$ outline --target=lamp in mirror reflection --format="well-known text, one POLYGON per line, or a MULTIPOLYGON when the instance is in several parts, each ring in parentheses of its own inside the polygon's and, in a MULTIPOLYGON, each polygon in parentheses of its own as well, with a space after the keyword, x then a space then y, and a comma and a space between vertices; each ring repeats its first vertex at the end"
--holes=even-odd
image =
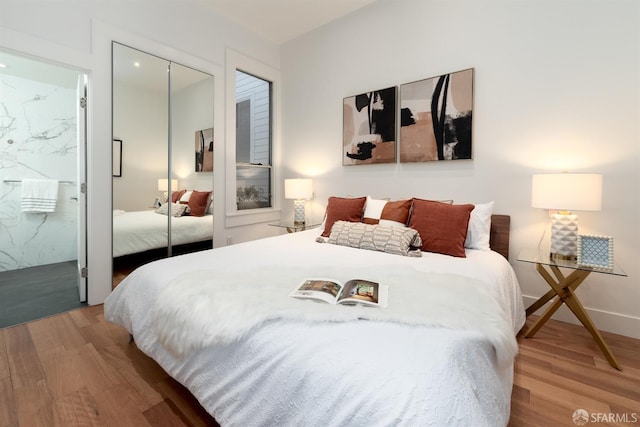
POLYGON ((171 179, 171 185, 169 189, 169 180, 167 179, 158 179, 157 182, 157 190, 163 192, 163 199, 164 201, 168 201, 168 194, 169 190, 174 191, 178 190, 178 180, 176 179, 171 179))
POLYGON ((531 203, 532 207, 558 211, 551 215, 551 238, 550 255, 554 259, 577 260, 578 218, 572 211, 600 211, 602 196, 602 175, 598 174, 565 173, 556 174, 534 174, 532 180, 532 192, 531 203))
POLYGON ((284 184, 285 199, 294 199, 294 226, 301 226, 305 224, 305 201, 312 198, 313 194, 312 185, 312 179, 303 179, 298 178, 294 179, 285 179, 284 184))

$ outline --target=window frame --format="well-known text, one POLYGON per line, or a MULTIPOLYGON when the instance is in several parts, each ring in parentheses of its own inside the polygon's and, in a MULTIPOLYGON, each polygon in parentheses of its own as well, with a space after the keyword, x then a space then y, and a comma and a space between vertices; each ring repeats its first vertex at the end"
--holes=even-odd
POLYGON ((276 184, 280 183, 280 146, 281 142, 280 133, 280 71, 230 49, 226 49, 226 56, 226 123, 226 147, 225 163, 226 167, 225 204, 225 227, 234 227, 280 220, 281 201, 280 186, 276 184), (267 81, 271 83, 271 207, 238 210, 236 202, 237 176, 236 178, 236 69, 245 73, 267 81))

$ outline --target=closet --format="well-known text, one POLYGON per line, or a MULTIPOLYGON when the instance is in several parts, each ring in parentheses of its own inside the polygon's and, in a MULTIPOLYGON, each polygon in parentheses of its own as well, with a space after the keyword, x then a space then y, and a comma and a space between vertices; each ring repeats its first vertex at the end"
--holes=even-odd
POLYGON ((211 247, 213 236, 213 219, 211 201, 213 178, 214 76, 209 74, 113 41, 112 51, 113 219, 113 244, 114 270, 125 265, 135 267, 149 261, 182 253, 211 247))

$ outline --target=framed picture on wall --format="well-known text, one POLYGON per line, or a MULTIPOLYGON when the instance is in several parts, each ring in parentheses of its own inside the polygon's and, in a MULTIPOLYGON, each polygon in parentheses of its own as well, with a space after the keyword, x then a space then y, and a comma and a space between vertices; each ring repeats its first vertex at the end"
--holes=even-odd
POLYGON ((343 150, 342 157, 344 166, 364 164, 383 163, 394 163, 396 159, 396 121, 397 87, 390 87, 385 89, 378 90, 344 98, 343 103, 343 150))
POLYGON ((213 172, 213 128, 200 130, 195 132, 195 172, 213 172))
POLYGON ((400 123, 399 152, 400 162, 418 162, 465 159, 472 159, 473 70, 469 69, 400 85, 400 123))
POLYGON ((113 177, 122 177, 122 140, 118 139, 113 139, 113 152, 112 156, 113 162, 113 177))

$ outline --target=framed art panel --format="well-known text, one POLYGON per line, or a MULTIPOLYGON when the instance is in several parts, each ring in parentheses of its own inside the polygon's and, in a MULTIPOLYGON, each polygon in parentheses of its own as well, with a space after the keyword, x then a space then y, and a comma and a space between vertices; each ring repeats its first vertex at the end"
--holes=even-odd
POLYGON ((607 236, 585 235, 578 235, 577 250, 577 261, 578 265, 605 269, 614 269, 613 250, 613 238, 607 236))
POLYGON ((385 163, 394 163, 396 159, 396 121, 397 87, 392 87, 348 97, 343 100, 343 166, 364 164, 385 163))
POLYGON ((117 139, 113 139, 113 147, 112 160, 113 164, 112 167, 113 173, 112 171, 113 177, 122 177, 122 140, 117 139))
POLYGON ((466 159, 472 159, 473 70, 473 68, 401 85, 400 90, 400 129, 399 152, 400 162, 417 162, 466 159))
POLYGON ((213 172, 213 128, 200 130, 195 132, 195 172, 213 172))

